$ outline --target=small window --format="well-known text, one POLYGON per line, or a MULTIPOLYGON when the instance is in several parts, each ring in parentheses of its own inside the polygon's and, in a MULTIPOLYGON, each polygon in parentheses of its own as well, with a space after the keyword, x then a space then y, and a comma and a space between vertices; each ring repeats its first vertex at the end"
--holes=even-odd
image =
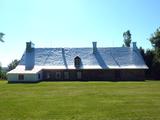
POLYGON ((78 57, 75 57, 74 61, 75 67, 80 67, 81 63, 81 61, 80 57, 76 56, 78 57))
POLYGON ((56 77, 55 75, 56 79, 61 79, 61 72, 56 72, 56 77))
POLYGON ((64 79, 69 79, 69 72, 64 72, 64 79))
POLYGON ((40 72, 38 75, 38 79, 42 79, 41 78, 40 72))
POLYGON ((79 72, 77 72, 77 79, 82 79, 82 74, 79 70, 79 72))
POLYGON ((117 80, 121 80, 121 75, 119 70, 116 70, 115 73, 115 77, 117 80))
POLYGON ((24 80, 24 75, 20 74, 19 76, 18 74, 18 79, 20 80, 24 80))
POLYGON ((51 74, 49 73, 47 73, 47 79, 50 79, 51 78, 51 74))

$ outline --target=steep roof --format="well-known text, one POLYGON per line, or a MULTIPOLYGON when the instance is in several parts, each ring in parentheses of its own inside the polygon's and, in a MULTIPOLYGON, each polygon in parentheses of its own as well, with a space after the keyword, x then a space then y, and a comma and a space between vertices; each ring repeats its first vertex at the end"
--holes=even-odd
MULTIPOLYGON (((126 47, 112 47, 110 48, 97 48, 97 51, 94 55, 93 52, 93 48, 36 48, 34 49, 35 61, 35 66, 40 66, 44 69, 50 68, 55 69, 75 69, 74 62, 74 58, 78 55, 81 59, 82 64, 81 69, 146 69, 148 68, 144 62, 144 61, 141 55, 138 50, 139 49, 135 49, 126 47)), ((19 65, 25 65, 25 52, 22 57, 19 65)))

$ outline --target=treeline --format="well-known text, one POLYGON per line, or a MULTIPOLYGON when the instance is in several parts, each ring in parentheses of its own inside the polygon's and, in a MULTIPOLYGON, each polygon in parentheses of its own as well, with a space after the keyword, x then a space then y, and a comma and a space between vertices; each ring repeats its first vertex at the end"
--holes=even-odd
MULTIPOLYGON (((152 47, 151 49, 144 50, 143 47, 140 47, 139 50, 142 56, 143 57, 146 64, 149 68, 146 72, 146 78, 149 79, 160 79, 160 74, 159 76, 160 72, 160 26, 151 36, 149 39, 150 43, 151 43, 152 47)), ((124 40, 124 42, 123 46, 130 47, 131 39, 131 34, 129 30, 123 33, 124 40)))
POLYGON ((0 79, 7 79, 6 73, 5 69, 4 71, 0 65, 0 79))
POLYGON ((158 28, 151 36, 149 40, 150 40, 151 43, 153 48, 151 49, 147 49, 145 52, 143 48, 140 49, 142 55, 146 63, 149 68, 149 70, 147 70, 146 75, 148 78, 153 79, 160 79, 160 74, 159 76, 160 72, 160 28, 158 28))
POLYGON ((11 70, 12 70, 19 64, 19 60, 15 60, 17 59, 14 60, 10 63, 6 69, 3 69, 0 65, 0 80, 8 79, 7 78, 7 77, 6 73, 11 70))

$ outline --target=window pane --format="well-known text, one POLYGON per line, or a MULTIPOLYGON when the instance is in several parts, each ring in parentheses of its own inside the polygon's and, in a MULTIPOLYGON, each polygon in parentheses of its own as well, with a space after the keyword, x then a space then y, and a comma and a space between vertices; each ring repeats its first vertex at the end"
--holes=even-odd
POLYGON ((56 77, 55 75, 56 79, 61 79, 61 72, 56 72, 56 77))
POLYGON ((38 77, 39 80, 41 77, 39 72, 38 77))
POLYGON ((24 75, 18 75, 18 79, 20 80, 24 80, 24 75))
POLYGON ((77 79, 82 79, 82 73, 81 72, 77 72, 77 79))
POLYGON ((64 72, 64 79, 69 79, 69 72, 64 72))

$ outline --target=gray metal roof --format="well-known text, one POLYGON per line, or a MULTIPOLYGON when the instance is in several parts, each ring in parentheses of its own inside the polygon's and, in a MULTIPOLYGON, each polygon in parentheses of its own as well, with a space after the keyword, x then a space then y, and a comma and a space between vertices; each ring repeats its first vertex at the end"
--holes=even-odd
MULTIPOLYGON (((70 69, 73 68, 74 64, 74 59, 77 55, 78 56, 81 58, 82 64, 81 68, 84 69, 94 69, 92 68, 99 69, 146 69, 148 68, 144 62, 144 61, 141 55, 138 50, 139 49, 135 49, 126 47, 115 47, 111 48, 97 48, 97 51, 94 55, 93 52, 93 48, 35 48, 34 50, 35 54, 35 65, 38 66, 53 66, 53 68, 58 66, 62 66, 66 69, 70 69)), ((22 57, 19 65, 25 65, 25 52, 22 57)))

